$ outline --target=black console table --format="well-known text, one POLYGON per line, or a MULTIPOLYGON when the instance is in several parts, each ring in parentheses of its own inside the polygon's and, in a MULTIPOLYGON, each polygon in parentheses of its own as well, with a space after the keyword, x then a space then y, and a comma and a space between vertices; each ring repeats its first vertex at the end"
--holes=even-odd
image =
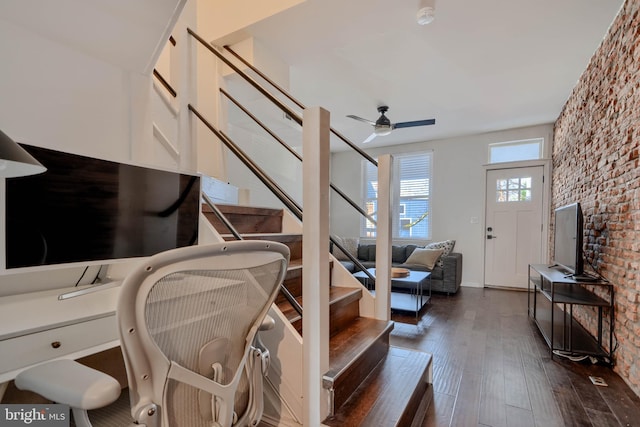
POLYGON ((594 356, 609 364, 612 363, 614 304, 613 286, 608 282, 595 278, 587 278, 583 280, 569 276, 559 269, 545 265, 531 264, 529 268, 528 293, 528 315, 533 319, 548 345, 552 356, 556 350, 571 355, 581 355, 594 356), (576 305, 596 307, 597 315, 597 330, 596 337, 592 335, 573 318, 573 307, 576 305), (608 347, 603 346, 603 311, 606 307, 608 311, 608 333, 605 337, 608 341, 608 347), (603 291, 595 293, 583 286, 588 285, 593 289, 599 288, 603 291))

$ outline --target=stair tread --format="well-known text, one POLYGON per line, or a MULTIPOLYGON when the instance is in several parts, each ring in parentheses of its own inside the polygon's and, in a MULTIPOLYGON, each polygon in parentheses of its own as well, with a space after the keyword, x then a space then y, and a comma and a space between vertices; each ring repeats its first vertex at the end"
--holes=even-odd
MULTIPOLYGON (((337 287, 331 286, 329 298, 330 300, 330 304, 339 303, 352 298, 360 298, 361 294, 361 290, 357 288, 337 287)), ((277 304, 280 310, 290 322, 297 321, 300 317, 293 307, 286 301, 277 304)), ((303 307, 303 300, 302 296, 297 296, 296 301, 303 307)))
POLYGON ((299 259, 291 259, 289 262, 288 266, 288 270, 301 269, 303 265, 302 260, 302 259, 297 258, 299 259))
MULTIPOLYGON (((242 237, 248 240, 256 239, 265 240, 272 240, 280 242, 283 241, 302 240, 302 235, 298 233, 282 233, 272 232, 274 233, 266 232, 251 232, 249 233, 240 233, 242 237)), ((221 234, 221 236, 225 238, 230 237, 234 239, 236 238, 230 233, 221 234)))
MULTIPOLYGON (((262 207, 249 206, 241 205, 233 205, 216 203, 215 205, 222 213, 227 214, 233 213, 234 214, 238 214, 270 216, 283 216, 283 209, 276 208, 262 207)), ((211 208, 207 205, 203 203, 202 210, 206 212, 212 212, 211 208)))
POLYGON ((202 213, 219 233, 229 233, 230 231, 226 223, 230 223, 235 230, 241 234, 263 232, 278 233, 282 231, 282 227, 283 209, 278 209, 216 204, 216 207, 227 221, 220 219, 211 207, 206 204, 202 206, 202 213))
POLYGON ((341 303, 346 301, 344 300, 360 299, 362 292, 360 288, 343 287, 335 286, 330 286, 330 304, 341 303))
POLYGON ((416 399, 432 398, 425 393, 428 386, 425 375, 432 361, 432 355, 423 352, 390 346, 388 354, 357 389, 338 411, 336 414, 326 419, 323 423, 328 426, 354 427, 359 426, 392 426, 407 425, 407 417, 412 420, 416 404, 416 399))
MULTIPOLYGON (((302 234, 298 233, 267 232, 251 231, 245 231, 239 230, 241 237, 246 240, 268 240, 282 243, 288 246, 290 250, 290 259, 293 260, 302 258, 302 234)), ((221 234, 221 237, 226 241, 232 241, 236 238, 231 234, 221 234)))
MULTIPOLYGON (((292 323, 300 319, 301 317, 288 301, 284 300, 286 301, 277 304, 280 310, 288 320, 292 323)), ((295 298, 298 304, 302 305, 302 297, 299 296, 295 298)))
POLYGON ((359 355, 366 351, 381 335, 388 334, 393 329, 394 323, 389 321, 385 321, 372 318, 358 317, 345 328, 330 338, 329 349, 330 370, 324 375, 325 382, 330 383, 335 381, 347 367, 357 360, 359 355))

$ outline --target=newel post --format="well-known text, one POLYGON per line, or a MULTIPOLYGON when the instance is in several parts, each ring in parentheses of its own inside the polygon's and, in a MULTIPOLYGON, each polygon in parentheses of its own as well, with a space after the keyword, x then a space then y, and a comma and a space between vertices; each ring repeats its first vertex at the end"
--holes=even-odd
POLYGON ((305 109, 303 116, 303 257, 304 266, 302 278, 303 282, 304 308, 303 320, 304 412, 304 426, 319 426, 328 414, 329 393, 322 387, 322 377, 329 369, 329 203, 329 169, 330 155, 329 112, 319 107, 305 109))
POLYGON ((378 158, 378 207, 376 234, 376 284, 375 317, 382 320, 390 320, 390 300, 392 249, 392 241, 393 237, 392 230, 393 202, 393 187, 392 183, 393 175, 393 158, 389 153, 378 158))

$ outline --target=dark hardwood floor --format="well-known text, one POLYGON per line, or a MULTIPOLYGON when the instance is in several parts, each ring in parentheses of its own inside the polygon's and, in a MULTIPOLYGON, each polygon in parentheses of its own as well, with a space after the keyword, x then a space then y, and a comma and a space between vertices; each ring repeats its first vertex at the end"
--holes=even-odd
POLYGON ((528 319, 526 292, 490 289, 463 288, 454 296, 436 294, 418 324, 397 323, 391 337, 391 345, 426 351, 434 355, 433 384, 434 399, 422 427, 440 426, 543 427, 562 426, 597 427, 640 426, 640 399, 609 367, 569 361, 555 356, 551 359, 548 348, 534 324, 528 319), (608 388, 591 384, 589 376, 601 376, 608 384, 608 388))

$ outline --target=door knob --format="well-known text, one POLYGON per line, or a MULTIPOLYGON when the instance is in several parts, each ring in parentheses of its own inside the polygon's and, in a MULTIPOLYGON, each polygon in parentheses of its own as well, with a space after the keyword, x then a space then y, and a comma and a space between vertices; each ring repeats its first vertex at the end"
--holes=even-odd
POLYGON ((496 239, 497 237, 498 236, 488 235, 487 234, 487 239, 496 239))

